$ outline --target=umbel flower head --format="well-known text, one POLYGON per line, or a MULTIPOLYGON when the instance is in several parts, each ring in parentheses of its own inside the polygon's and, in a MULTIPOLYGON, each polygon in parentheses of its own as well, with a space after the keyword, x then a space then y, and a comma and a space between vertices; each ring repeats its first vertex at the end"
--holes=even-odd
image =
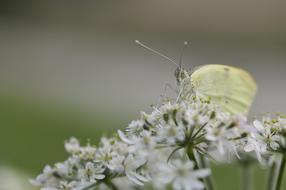
POLYGON ((210 169, 201 167, 196 157, 201 156, 211 159, 211 153, 215 152, 232 157, 233 156, 239 156, 237 150, 247 143, 245 137, 250 136, 245 117, 241 116, 233 116, 220 110, 217 106, 212 104, 209 100, 205 100, 194 97, 189 101, 183 101, 179 102, 173 101, 164 102, 161 106, 153 108, 153 111, 149 114, 142 112, 139 120, 132 121, 125 131, 118 131, 118 134, 110 138, 103 137, 97 147, 89 145, 82 146, 77 139, 72 138, 65 143, 65 149, 71 155, 65 162, 57 163, 52 167, 47 165, 43 172, 34 180, 32 180, 32 184, 40 187, 44 190, 53 190, 57 189, 68 190, 77 190, 92 189, 92 187, 99 187, 105 189, 126 189, 127 184, 129 189, 136 188, 142 189, 145 184, 150 185, 157 189, 166 189, 171 186, 174 189, 181 190, 197 190, 206 188, 202 180, 210 175, 210 169))

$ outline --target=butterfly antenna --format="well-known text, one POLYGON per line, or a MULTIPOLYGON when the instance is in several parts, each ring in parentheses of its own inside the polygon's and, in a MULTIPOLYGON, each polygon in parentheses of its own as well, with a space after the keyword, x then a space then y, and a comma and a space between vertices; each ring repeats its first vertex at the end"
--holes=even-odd
POLYGON ((150 51, 163 58, 171 62, 177 66, 178 67, 180 67, 174 60, 163 54, 149 47, 137 40, 135 40, 135 43, 144 48, 150 51))
POLYGON ((184 41, 182 50, 180 55, 179 62, 179 68, 182 68, 182 60, 186 47, 189 43, 186 41, 184 41))

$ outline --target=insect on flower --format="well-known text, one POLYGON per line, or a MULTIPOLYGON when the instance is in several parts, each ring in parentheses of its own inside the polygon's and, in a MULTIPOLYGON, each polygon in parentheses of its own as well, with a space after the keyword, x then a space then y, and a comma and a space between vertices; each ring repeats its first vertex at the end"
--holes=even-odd
POLYGON ((251 75, 246 71, 242 69, 230 66, 225 65, 213 64, 205 65, 198 68, 191 72, 182 67, 182 56, 186 46, 189 42, 184 42, 184 47, 181 54, 179 64, 172 59, 165 55, 149 47, 137 40, 136 39, 135 43, 148 50, 164 58, 172 63, 178 67, 175 71, 175 76, 178 84, 179 90, 179 94, 178 98, 186 100, 191 99, 194 93, 197 97, 202 97, 206 99, 211 99, 215 103, 219 105, 223 110, 228 112, 234 115, 239 114, 247 115, 257 91, 257 85, 255 81, 251 75))

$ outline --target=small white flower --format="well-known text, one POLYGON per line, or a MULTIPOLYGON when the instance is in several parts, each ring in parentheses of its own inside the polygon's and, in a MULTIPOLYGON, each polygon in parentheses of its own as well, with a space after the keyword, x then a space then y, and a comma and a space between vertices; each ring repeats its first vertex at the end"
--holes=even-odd
POLYGON ((118 130, 118 134, 122 141, 128 144, 129 144, 128 151, 130 153, 138 152, 137 153, 137 154, 141 153, 143 155, 147 153, 145 152, 156 147, 156 138, 152 136, 151 132, 145 130, 141 132, 140 136, 132 136, 129 138, 127 138, 125 134, 122 131, 118 130))
POLYGON ((92 146, 89 143, 87 146, 83 147, 80 148, 80 151, 78 155, 80 159, 87 160, 93 160, 95 156, 96 150, 96 148, 92 146))
POLYGON ((160 142, 165 141, 166 141, 167 144, 172 145, 173 145, 179 142, 179 143, 184 141, 185 139, 185 130, 183 126, 182 125, 180 126, 167 125, 165 126, 161 126, 163 127, 159 128, 158 135, 158 139, 160 142))
POLYGON ((68 153, 75 154, 80 152, 80 147, 81 149, 79 142, 76 138, 72 137, 65 143, 65 148, 68 153))
POLYGON ((142 120, 133 120, 128 126, 126 129, 126 132, 131 135, 139 135, 144 129, 145 122, 142 120))
POLYGON ((125 156, 117 155, 119 156, 113 156, 109 163, 107 165, 108 168, 114 172, 119 173, 123 173, 124 171, 124 164, 123 164, 125 160, 125 156))
POLYGON ((51 166, 47 165, 44 169, 42 174, 38 175, 36 179, 34 180, 30 180, 31 184, 35 186, 40 186, 54 188, 58 187, 59 183, 58 177, 60 177, 61 176, 56 176, 55 169, 54 170, 51 166))
POLYGON ((132 135, 132 136, 128 138, 121 130, 118 130, 118 134, 121 140, 127 144, 129 145, 133 145, 136 144, 139 139, 138 136, 132 135))
POLYGON ((262 140, 263 141, 267 144, 269 145, 269 147, 275 151, 276 150, 278 150, 279 146, 280 137, 273 132, 272 133, 271 126, 263 126, 263 125, 260 121, 256 120, 253 123, 254 127, 257 129, 257 133, 255 135, 258 140, 262 140))
POLYGON ((203 183, 200 179, 208 176, 210 173, 209 169, 194 170, 194 165, 192 161, 182 161, 182 159, 176 159, 172 161, 170 165, 164 164, 162 164, 158 167, 160 168, 157 175, 159 175, 156 179, 160 181, 164 184, 171 184, 174 190, 198 190, 203 189, 205 188, 203 183))
POLYGON ((97 181, 95 180, 101 180, 105 178, 105 175, 102 173, 106 170, 105 169, 101 164, 96 164, 89 162, 87 164, 86 162, 85 168, 79 170, 79 176, 81 179, 85 179, 86 181, 95 182, 97 181))
POLYGON ((228 154, 237 153, 235 143, 227 139, 231 137, 229 136, 232 134, 229 134, 226 128, 222 126, 220 127, 216 127, 209 126, 205 128, 207 133, 205 138, 211 142, 213 146, 217 147, 219 153, 223 155, 228 154))
POLYGON ((128 155, 124 163, 126 175, 128 178, 136 184, 142 186, 144 185, 144 182, 148 182, 149 180, 144 176, 139 174, 138 172, 138 168, 142 167, 146 162, 146 160, 142 158, 131 156, 133 155, 128 155))
POLYGON ((68 162, 66 161, 62 163, 59 163, 55 164, 55 167, 59 174, 63 176, 67 176, 71 174, 72 172, 72 167, 70 167, 68 162))
POLYGON ((262 155, 266 155, 271 157, 271 152, 275 152, 284 153, 286 147, 285 136, 284 138, 285 130, 285 120, 279 116, 277 117, 272 117, 271 115, 267 115, 262 118, 262 121, 256 120, 253 123, 253 127, 255 130, 251 132, 244 148, 245 151, 248 152, 254 151, 255 152, 257 156, 259 161, 262 162, 262 155))
POLYGON ((107 166, 108 164, 112 159, 115 154, 116 156, 116 152, 113 151, 112 145, 109 139, 105 138, 102 138, 101 141, 102 146, 97 149, 95 156, 95 160, 102 162, 103 164, 107 166))
POLYGON ((265 154, 267 150, 267 144, 262 141, 257 140, 253 134, 251 134, 250 138, 249 136, 247 142, 244 147, 244 151, 246 152, 250 152, 254 151, 256 155, 259 162, 262 162, 262 154, 265 154))
MULTIPOLYGON (((239 153, 238 155, 238 150, 242 149, 242 145, 245 144, 246 138, 251 130, 252 127, 247 124, 247 119, 243 116, 231 117, 228 115, 222 115, 222 116, 221 120, 214 121, 214 122, 209 125, 206 126, 206 136, 205 134, 206 139, 210 142, 210 148, 216 147, 217 149, 217 153, 221 154, 223 157, 228 159, 222 159, 225 161, 230 161, 231 159, 234 155, 238 158, 240 158, 239 153)), ((211 150, 209 151, 213 151, 215 150, 211 150)), ((219 155, 215 155, 213 156, 217 156, 219 155)))

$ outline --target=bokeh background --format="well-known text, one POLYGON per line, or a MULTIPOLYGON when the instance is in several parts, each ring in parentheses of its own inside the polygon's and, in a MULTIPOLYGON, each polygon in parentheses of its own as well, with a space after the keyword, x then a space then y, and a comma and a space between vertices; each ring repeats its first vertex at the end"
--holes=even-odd
MULTIPOLYGON (((84 143, 87 139, 96 144, 100 136, 110 134, 117 129, 125 127, 133 119, 137 119, 140 110, 149 111, 151 104, 156 104, 160 95, 165 93, 164 86, 168 83, 175 85, 173 65, 135 45, 133 40, 138 39, 178 60, 184 40, 191 42, 185 53, 183 60, 184 66, 190 68, 205 64, 225 64, 242 67, 253 74, 259 85, 259 92, 253 106, 250 117, 269 111, 277 111, 286 112, 286 85, 286 1, 280 0, 202 0, 198 1, 192 0, 61 0, 10 0, 0 2, 0 190, 31 190, 28 180, 40 172, 45 164, 64 160, 66 156, 62 143, 71 136, 79 137, 84 143)), ((214 166, 219 190, 240 190, 240 170, 231 166, 214 166)), ((260 168, 254 169, 257 190, 263 189, 266 171, 260 168)))

